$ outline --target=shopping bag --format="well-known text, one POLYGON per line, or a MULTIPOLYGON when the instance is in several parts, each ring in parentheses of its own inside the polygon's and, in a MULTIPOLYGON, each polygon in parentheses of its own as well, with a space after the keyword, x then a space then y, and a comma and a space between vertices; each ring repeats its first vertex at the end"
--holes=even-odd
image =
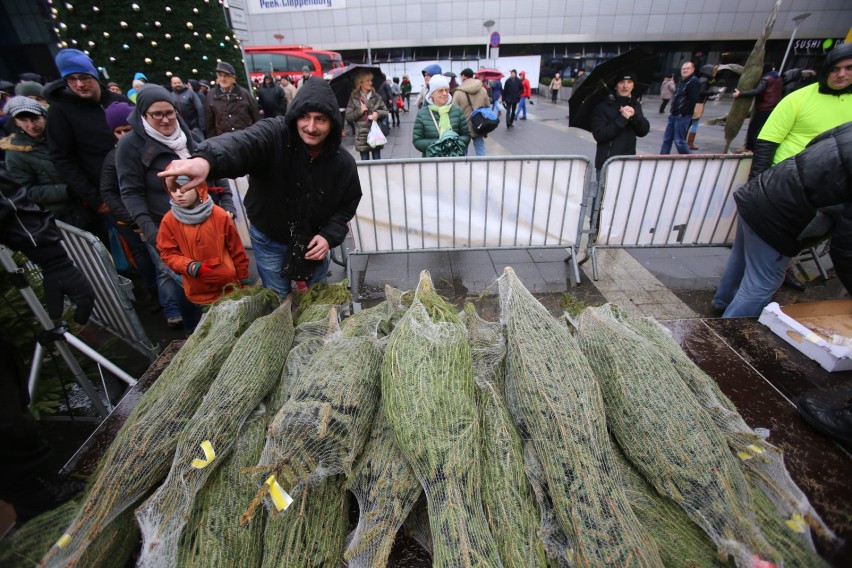
POLYGON ((387 139, 385 135, 382 131, 379 125, 376 121, 373 121, 371 125, 370 130, 367 137, 367 142, 370 147, 373 148, 381 147, 387 143, 387 139))

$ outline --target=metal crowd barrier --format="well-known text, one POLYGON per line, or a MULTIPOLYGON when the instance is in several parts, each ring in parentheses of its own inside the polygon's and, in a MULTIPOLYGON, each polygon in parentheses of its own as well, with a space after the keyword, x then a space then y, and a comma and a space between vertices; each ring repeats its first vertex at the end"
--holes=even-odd
POLYGON ((495 157, 391 160, 358 162, 358 169, 363 195, 351 227, 354 243, 350 255, 377 254, 418 251, 523 248, 565 248, 570 255, 575 281, 579 282, 579 269, 574 251, 579 244, 585 209, 584 197, 591 169, 589 158, 581 156, 526 156, 522 157, 495 157))
POLYGON ((600 215, 596 233, 590 241, 590 256, 592 260, 593 279, 598 280, 596 249, 600 247, 661 247, 720 246, 732 244, 736 228, 736 208, 732 195, 735 189, 746 183, 752 159, 747 156, 719 155, 693 155, 689 156, 626 156, 610 158, 603 166, 601 175, 602 183, 593 208, 600 215))
POLYGON ((63 234, 63 244, 69 255, 91 284, 96 296, 92 319, 96 324, 124 341, 152 361, 156 358, 157 349, 148 338, 136 313, 132 303, 133 297, 132 282, 116 272, 113 260, 109 252, 97 237, 87 232, 62 222, 56 222, 63 234))

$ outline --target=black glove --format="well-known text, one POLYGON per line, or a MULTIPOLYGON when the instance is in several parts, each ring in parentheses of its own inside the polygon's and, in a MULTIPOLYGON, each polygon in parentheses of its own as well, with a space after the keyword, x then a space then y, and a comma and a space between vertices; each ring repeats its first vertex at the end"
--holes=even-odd
POLYGON ((65 295, 77 306, 73 320, 79 324, 84 324, 88 321, 94 306, 94 291, 85 276, 77 269, 60 244, 54 244, 23 251, 28 257, 42 268, 44 295, 48 310, 48 314, 52 320, 57 320, 63 315, 65 295))
POLYGON ((758 176, 764 171, 770 168, 773 162, 774 156, 779 144, 761 139, 756 139, 752 160, 752 164, 748 179, 749 181, 758 176))

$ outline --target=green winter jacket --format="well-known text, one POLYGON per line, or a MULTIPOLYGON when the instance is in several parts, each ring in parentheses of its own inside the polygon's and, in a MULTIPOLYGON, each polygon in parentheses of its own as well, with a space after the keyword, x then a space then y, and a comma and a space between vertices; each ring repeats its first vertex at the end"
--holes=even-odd
POLYGON ((0 140, 0 149, 5 150, 6 169, 9 177, 26 188, 29 199, 50 211, 61 220, 77 225, 78 206, 74 203, 53 164, 45 139, 37 140, 22 131, 0 140))
MULTIPOLYGON (((414 124, 413 133, 413 143, 416 149, 423 153, 423 157, 427 157, 425 153, 428 147, 439 139, 437 124, 439 120, 437 113, 433 113, 426 105, 425 107, 419 110, 414 124)), ((452 129, 456 132, 467 147, 470 141, 470 136, 465 115, 463 111, 457 105, 452 105, 449 116, 452 129)))

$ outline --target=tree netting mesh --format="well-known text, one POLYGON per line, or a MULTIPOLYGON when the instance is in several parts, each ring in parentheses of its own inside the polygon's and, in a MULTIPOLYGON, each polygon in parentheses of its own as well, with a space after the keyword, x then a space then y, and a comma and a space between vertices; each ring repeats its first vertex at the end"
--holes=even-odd
POLYGON ((345 488, 345 477, 341 475, 327 477, 314 485, 306 485, 295 497, 291 505, 280 514, 273 514, 267 518, 264 540, 262 568, 319 567, 342 566, 349 511, 348 493, 345 488))
POLYGON ((425 495, 421 495, 412 509, 408 517, 403 524, 403 531, 405 535, 416 542, 431 556, 433 555, 433 544, 428 512, 428 506, 425 495))
POLYGON ((659 494, 642 476, 625 457, 614 439, 613 446, 626 493, 634 512, 648 533, 655 541, 665 566, 678 566, 688 568, 713 568, 727 566, 717 558, 715 547, 709 537, 691 520, 680 506, 670 499, 659 494))
POLYGON ((11 568, 31 568, 36 565, 50 547, 55 544, 67 526, 73 521, 82 502, 82 497, 78 497, 52 510, 46 512, 30 520, 10 536, 0 539, 0 566, 11 568))
POLYGON ((453 307, 446 303, 435 291, 428 273, 423 270, 412 305, 393 330, 386 351, 382 369, 382 394, 385 413, 400 449, 420 481, 426 495, 433 542, 433 558, 436 566, 500 566, 497 548, 482 510, 480 440, 471 358, 465 331, 453 307))
POLYGON ((511 268, 507 268, 498 281, 500 302, 507 343, 506 376, 506 394, 507 404, 522 437, 532 441, 543 470, 558 523, 574 545, 574 564, 589 566, 660 566, 661 559, 653 542, 635 517, 624 491, 609 439, 600 388, 587 360, 566 327, 558 322, 524 287, 511 268))
MULTIPOLYGON (((289 398, 280 409, 269 429, 266 446, 256 469, 266 479, 271 473, 286 490, 295 497, 305 484, 316 484, 329 476, 351 472, 352 465, 369 437, 379 398, 379 369, 381 362, 381 352, 375 336, 349 336, 341 332, 334 322, 331 332, 305 368, 287 384, 289 398)), ((262 497, 270 486, 265 482, 258 497, 262 497)), ((254 510, 251 506, 246 517, 247 522, 254 510)))
POLYGON ((140 400, 99 465, 99 471, 77 516, 60 539, 41 560, 45 566, 65 566, 77 562, 95 537, 119 515, 148 493, 167 474, 179 436, 202 401, 201 393, 205 393, 228 355, 233 344, 255 319, 268 313, 279 304, 278 295, 269 290, 256 288, 245 291, 241 298, 224 300, 210 309, 190 337, 158 379, 140 400))
POLYGON ((803 539, 813 551, 813 543, 809 532, 800 526, 799 519, 804 519, 817 534, 828 541, 836 539, 804 494, 791 478, 784 462, 782 451, 766 441, 765 437, 748 426, 731 401, 721 391, 715 381, 700 369, 683 351, 673 338, 668 330, 653 320, 622 315, 622 323, 647 340, 668 357, 682 379, 700 405, 710 416, 725 437, 732 452, 739 458, 741 466, 758 489, 775 505, 778 514, 794 525, 799 539, 803 539))
POLYGON ((483 505, 490 529, 497 543, 500 559, 505 567, 528 567, 546 566, 548 562, 539 534, 540 515, 533 492, 524 470, 523 446, 504 401, 505 378, 504 369, 506 345, 501 326, 498 322, 488 322, 479 317, 472 304, 468 303, 461 317, 466 329, 471 353, 474 378, 477 387, 476 396, 481 419, 482 477, 482 489, 483 505))
POLYGON ((380 568, 386 566, 397 532, 422 493, 420 483, 398 447, 381 408, 377 413, 370 439, 347 484, 347 488, 357 498, 359 509, 358 523, 350 538, 344 557, 350 568, 380 568))
POLYGON ((738 566, 751 566, 756 557, 778 563, 780 558, 757 526, 748 485, 735 457, 729 451, 724 436, 696 400, 668 359, 653 344, 620 323, 625 312, 611 303, 599 308, 588 308, 579 316, 579 343, 598 377, 606 406, 606 420, 628 459, 659 492, 673 499, 712 539, 722 557, 732 556, 738 566))
POLYGON ((556 562, 556 565, 562 568, 569 568, 574 566, 574 547, 565 531, 560 528, 557 518, 542 464, 531 441, 526 441, 523 445, 525 473, 533 489, 540 513, 540 523, 539 536, 549 559, 556 562))
POLYGON ((254 321, 233 347, 194 415, 180 434, 171 469, 165 481, 154 494, 137 510, 136 515, 143 537, 143 546, 138 566, 152 568, 176 565, 180 535, 192 509, 196 494, 222 462, 216 458, 228 455, 244 422, 279 380, 294 334, 290 302, 286 300, 277 310, 254 321))
POLYGON ((248 527, 240 527, 239 520, 246 496, 254 493, 256 486, 253 479, 242 473, 243 468, 255 465, 264 445, 267 426, 271 413, 267 404, 261 404, 244 423, 234 444, 232 452, 226 457, 197 495, 192 513, 182 534, 179 546, 178 566, 185 568, 207 568, 213 566, 224 568, 238 568, 246 566, 259 566, 262 560, 264 524, 260 519, 248 527))

